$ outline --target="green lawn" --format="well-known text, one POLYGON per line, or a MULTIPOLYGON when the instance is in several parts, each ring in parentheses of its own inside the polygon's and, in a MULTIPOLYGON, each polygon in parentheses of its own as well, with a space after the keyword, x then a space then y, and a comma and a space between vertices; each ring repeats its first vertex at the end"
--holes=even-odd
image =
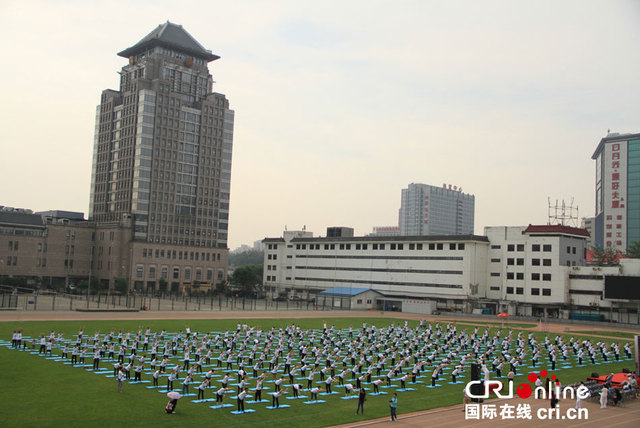
MULTIPOLYGON (((281 400, 281 404, 290 404, 291 408, 272 410, 265 409, 266 404, 247 405, 247 408, 257 408, 258 412, 241 415, 229 414, 234 408, 210 409, 208 404, 191 404, 190 397, 180 400, 176 415, 167 415, 164 411, 166 396, 142 385, 124 385, 122 394, 117 393, 115 380, 28 353, 12 350, 2 346, 0 350, 0 382, 3 386, 4 405, 0 407, 0 418, 3 427, 118 426, 128 425, 158 427, 209 423, 226 427, 279 425, 289 427, 319 427, 387 416, 389 395, 369 396, 365 405, 366 417, 355 415, 357 400, 342 400, 344 388, 333 386, 340 394, 326 398, 327 402, 313 405, 304 405, 301 400, 281 400)), ((40 322, 0 323, 0 338, 10 340, 13 329, 21 328, 25 335, 47 334, 52 330, 64 332, 65 338, 71 338, 81 326, 88 336, 95 331, 126 330, 132 331, 149 326, 154 331, 165 329, 169 332, 183 330, 187 324, 194 331, 219 331, 227 329, 235 331, 237 322, 265 328, 282 326, 294 322, 303 328, 322 328, 322 319, 266 320, 210 320, 98 321, 40 322)), ((399 392, 398 414, 461 403, 463 384, 451 385, 446 383, 443 387, 433 390, 417 385, 416 391, 399 392)), ((620 371, 624 367, 632 367, 633 363, 629 361, 591 367, 557 370, 556 374, 563 383, 571 383, 585 378, 595 371, 603 373, 620 371)), ((395 321, 388 319, 326 319, 337 328, 353 327, 358 330, 364 321, 371 322, 380 328, 395 321)), ((517 383, 525 381, 526 375, 516 378, 517 383)), ((226 397, 225 402, 235 405, 236 401, 226 397)), ((102 367, 112 367, 109 362, 101 362, 102 367)), ((535 333, 541 340, 545 333, 535 333)))

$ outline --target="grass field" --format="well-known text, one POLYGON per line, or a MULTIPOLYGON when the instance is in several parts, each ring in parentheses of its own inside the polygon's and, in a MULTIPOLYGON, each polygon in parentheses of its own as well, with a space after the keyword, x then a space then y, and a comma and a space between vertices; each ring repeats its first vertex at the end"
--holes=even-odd
MULTIPOLYGON (((167 400, 166 395, 139 385, 125 384, 120 395, 116 390, 116 381, 80 368, 75 368, 25 352, 12 350, 2 346, 0 350, 2 395, 4 405, 0 407, 0 419, 3 427, 96 426, 102 427, 127 425, 156 427, 211 424, 228 427, 252 426, 321 427, 386 416, 390 395, 376 396, 369 395, 365 406, 366 416, 355 416, 356 400, 341 400, 344 388, 333 386, 340 395, 328 397, 326 403, 305 406, 300 400, 281 400, 281 404, 291 404, 289 409, 265 410, 265 404, 247 405, 247 408, 256 408, 258 412, 240 415, 232 415, 236 402, 228 397, 224 401, 233 404, 234 408, 212 409, 206 404, 193 404, 188 397, 180 400, 176 415, 168 415, 163 411, 167 400)), ((261 320, 187 320, 122 321, 14 322, 0 323, 0 338, 10 341, 12 331, 20 327, 24 334, 35 337, 53 330, 64 333, 65 338, 71 338, 82 327, 87 335, 92 335, 94 331, 134 331, 149 326, 153 332, 165 329, 169 332, 183 330, 187 324, 194 331, 235 330, 238 322, 265 329, 283 326, 294 322, 302 328, 322 328, 322 319, 307 319, 287 320, 265 319, 261 320)), ((416 390, 399 393, 398 414, 461 403, 464 384, 451 385, 446 383, 441 387, 433 390, 417 385, 416 390)), ((624 367, 633 367, 630 361, 556 371, 555 373, 564 384, 586 379, 593 371, 604 373, 620 371, 624 367)), ((378 327, 386 326, 395 321, 391 319, 349 319, 326 319, 337 328, 360 327, 363 321, 372 322, 378 327)), ((525 381, 527 371, 522 371, 522 375, 516 378, 516 383, 525 381)), ((541 342, 545 333, 535 333, 541 342)), ((111 363, 103 362, 102 367, 111 367, 111 363)), ((469 332, 473 329, 460 324, 469 332)), ((582 336, 573 334, 576 339, 582 336)))

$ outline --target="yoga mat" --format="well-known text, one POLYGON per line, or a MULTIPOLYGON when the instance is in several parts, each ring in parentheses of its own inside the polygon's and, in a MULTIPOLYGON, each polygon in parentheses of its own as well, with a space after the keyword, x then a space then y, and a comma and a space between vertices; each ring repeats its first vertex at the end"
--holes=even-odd
POLYGON ((216 409, 232 407, 234 406, 231 404, 226 404, 226 403, 222 405, 214 405, 209 407, 212 409, 216 409))

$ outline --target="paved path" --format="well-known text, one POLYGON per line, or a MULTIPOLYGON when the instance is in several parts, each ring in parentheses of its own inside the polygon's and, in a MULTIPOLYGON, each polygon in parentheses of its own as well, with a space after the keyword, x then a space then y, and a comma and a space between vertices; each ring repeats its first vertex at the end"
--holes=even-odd
POLYGON ((566 411, 575 405, 574 400, 561 400, 559 407, 558 419, 539 419, 537 415, 538 409, 543 408, 546 416, 549 405, 548 400, 536 400, 532 399, 522 400, 517 398, 509 400, 491 400, 485 401, 484 405, 495 405, 498 410, 498 418, 479 420, 465 419, 465 413, 461 405, 408 414, 400 414, 396 422, 392 422, 387 418, 364 421, 352 424, 341 425, 338 427, 371 427, 375 428, 392 427, 424 427, 455 428, 472 426, 489 428, 494 426, 505 427, 534 427, 551 428, 570 427, 637 428, 640 424, 640 400, 630 400, 620 407, 609 407, 601 410, 598 402, 585 401, 582 407, 588 410, 588 419, 574 420, 562 419, 563 415, 566 419, 566 411), (531 405, 532 413, 532 420, 518 419, 501 419, 499 415, 499 406, 506 403, 516 406, 521 403, 527 403, 531 405))

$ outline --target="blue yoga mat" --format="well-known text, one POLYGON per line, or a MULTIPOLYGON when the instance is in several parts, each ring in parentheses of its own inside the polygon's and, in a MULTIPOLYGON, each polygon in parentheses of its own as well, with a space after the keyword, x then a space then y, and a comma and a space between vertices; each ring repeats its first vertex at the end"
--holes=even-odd
POLYGON ((266 409, 275 410, 284 408, 288 408, 292 406, 285 404, 283 404, 278 407, 268 406, 267 405, 266 409))
POLYGON ((247 413, 252 413, 257 411, 253 409, 247 409, 243 411, 239 411, 235 410, 230 412, 232 414, 237 415, 247 413))
POLYGON ((234 406, 231 404, 224 404, 222 405, 214 405, 209 407, 212 409, 218 409, 232 407, 234 406))
POLYGON ((310 405, 320 403, 324 403, 327 401, 323 400, 317 400, 313 401, 305 401, 304 404, 310 405))

